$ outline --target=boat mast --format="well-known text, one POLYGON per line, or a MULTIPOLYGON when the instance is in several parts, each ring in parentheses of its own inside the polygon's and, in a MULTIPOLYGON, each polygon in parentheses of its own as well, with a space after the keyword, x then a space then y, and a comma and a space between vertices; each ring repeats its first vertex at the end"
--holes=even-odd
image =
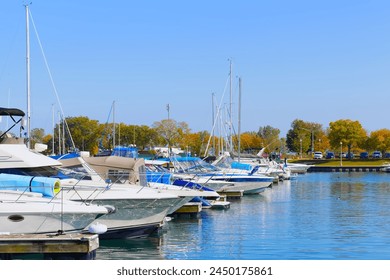
POLYGON ((230 135, 229 142, 230 148, 230 152, 233 152, 233 143, 232 126, 232 63, 231 59, 229 59, 230 63, 230 107, 229 111, 230 117, 229 131, 230 135))
POLYGON ((215 94, 213 91, 212 96, 212 129, 213 127, 211 135, 213 142, 213 155, 217 154, 216 153, 215 141, 214 132, 215 121, 214 104, 214 100, 215 94))
POLYGON ((58 152, 60 156, 62 153, 62 144, 61 140, 62 142, 61 137, 61 116, 59 111, 58 113, 58 117, 59 121, 58 128, 58 149, 59 151, 58 152))
POLYGON ((115 139, 116 141, 115 136, 116 132, 115 117, 115 102, 114 100, 112 105, 113 109, 113 148, 115 148, 115 141, 116 143, 115 139))
POLYGON ((55 150, 54 152, 55 146, 55 136, 54 138, 55 134, 55 119, 54 104, 52 104, 52 120, 53 130, 52 145, 52 155, 55 155, 55 150))
POLYGON ((241 76, 239 79, 239 100, 238 117, 238 162, 240 162, 240 146, 241 140, 240 142, 241 125, 241 76))
POLYGON ((30 148, 30 133, 31 129, 30 124, 30 95, 30 47, 29 26, 29 6, 25 4, 26 16, 26 80, 27 100, 27 147, 30 148))

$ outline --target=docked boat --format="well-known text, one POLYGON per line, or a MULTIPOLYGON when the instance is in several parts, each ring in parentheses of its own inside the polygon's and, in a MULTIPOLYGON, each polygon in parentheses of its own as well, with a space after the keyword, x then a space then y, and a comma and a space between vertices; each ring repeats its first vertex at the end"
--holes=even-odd
POLYGON ((107 156, 91 157, 85 157, 82 159, 105 179, 109 179, 115 182, 120 182, 131 188, 135 184, 136 184, 150 188, 162 193, 170 193, 182 198, 182 201, 171 208, 168 214, 172 214, 186 204, 190 202, 197 197, 203 197, 216 199, 219 198, 219 194, 214 191, 201 186, 196 188, 192 185, 181 182, 176 184, 174 180, 172 180, 172 174, 161 166, 157 161, 152 161, 131 157, 112 155, 107 156))
POLYGON ((380 169, 381 172, 385 172, 390 173, 390 163, 386 163, 382 165, 380 169))
POLYGON ((305 174, 310 169, 308 168, 315 166, 313 165, 306 164, 300 163, 291 163, 287 162, 286 164, 289 169, 290 169, 292 173, 299 174, 305 174))
MULTIPOLYGON (((111 182, 106 182, 100 177, 96 175, 92 169, 88 170, 88 165, 84 171, 78 168, 71 170, 59 169, 61 162, 28 149, 24 143, 23 138, 14 137, 7 133, 3 133, 0 137, 0 173, 31 176, 54 177, 59 178, 61 185, 64 198, 72 201, 93 203, 99 205, 110 205, 115 207, 115 213, 102 217, 100 217, 96 220, 107 226, 107 231, 101 235, 101 238, 143 237, 149 235, 160 227, 169 210, 182 199, 175 195, 164 193, 138 186, 132 188, 126 187, 122 184, 115 184, 111 182)), ((8 111, 10 114, 14 111, 8 111)))
POLYGON ((188 180, 192 180, 200 184, 203 184, 217 191, 241 191, 245 194, 257 194, 262 192, 271 187, 273 182, 273 178, 257 174, 247 172, 228 170, 222 169, 208 163, 197 157, 172 157, 171 162, 175 168, 174 177, 188 180), (214 182, 219 182, 219 185, 214 184, 214 182))
MULTIPOLYGON (((115 209, 109 206, 105 207, 92 204, 87 204, 80 202, 74 202, 58 198, 45 196, 41 192, 20 190, 12 190, 16 185, 8 181, 1 179, 0 198, 0 234, 55 234, 86 231, 86 229, 91 229, 93 225, 97 225, 96 219, 112 212, 115 209)), ((20 183, 17 189, 22 189, 20 183)), ((105 224, 100 225, 105 228, 105 224)))
POLYGON ((182 204, 182 198, 174 194, 165 192, 160 192, 156 190, 133 184, 121 184, 106 180, 84 161, 82 157, 74 157, 61 161, 62 167, 58 169, 59 173, 56 175, 62 177, 61 183, 65 191, 64 194, 67 199, 75 201, 86 201, 97 204, 106 204, 113 205, 116 209, 115 213, 105 217, 99 218, 98 221, 108 226, 107 232, 100 237, 103 238, 134 238, 147 236, 159 229, 162 225, 165 218, 173 208, 177 207, 182 204))
POLYGON ((285 180, 289 180, 291 175, 290 169, 283 165, 267 159, 262 158, 258 159, 247 158, 243 158, 238 161, 233 159, 228 152, 226 152, 211 163, 211 164, 229 172, 239 172, 245 174, 251 174, 262 175, 273 178, 275 183, 276 182, 285 180))

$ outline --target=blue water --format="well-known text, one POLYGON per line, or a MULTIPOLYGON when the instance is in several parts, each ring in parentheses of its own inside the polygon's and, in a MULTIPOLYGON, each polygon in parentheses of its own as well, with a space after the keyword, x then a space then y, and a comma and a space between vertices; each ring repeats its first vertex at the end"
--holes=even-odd
POLYGON ((330 260, 390 260, 390 174, 382 173, 360 173, 310 173, 298 176, 297 180, 281 182, 259 195, 245 196, 241 200, 231 201, 230 210, 203 210, 199 218, 180 218, 172 220, 160 235, 144 239, 101 241, 97 254, 97 259, 137 259, 200 260, 330 260))

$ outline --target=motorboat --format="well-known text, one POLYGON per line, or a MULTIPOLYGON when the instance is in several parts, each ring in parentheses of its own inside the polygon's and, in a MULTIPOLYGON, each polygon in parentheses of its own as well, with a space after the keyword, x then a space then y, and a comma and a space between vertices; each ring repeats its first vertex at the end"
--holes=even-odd
POLYGON ((172 214, 186 204, 190 202, 197 197, 204 197, 216 199, 220 197, 219 193, 201 186, 195 188, 193 184, 188 183, 187 185, 182 182, 176 182, 172 179, 172 175, 167 169, 163 168, 161 162, 155 161, 145 160, 141 158, 128 157, 119 155, 107 155, 109 156, 89 157, 85 157, 83 158, 89 166, 99 173, 104 179, 122 183, 130 187, 134 186, 135 183, 155 190, 161 193, 170 193, 182 198, 182 202, 172 206, 168 214, 172 214))
POLYGON ((61 177, 61 183, 66 199, 74 201, 85 201, 101 205, 109 204, 115 207, 115 213, 100 218, 97 220, 108 227, 107 232, 101 235, 101 239, 112 238, 134 238, 147 236, 159 229, 162 225, 165 218, 173 208, 182 203, 182 198, 174 194, 160 191, 135 184, 122 184, 113 182, 109 179, 105 179, 86 163, 82 157, 74 157, 61 161, 62 166, 56 170, 59 172, 55 175, 61 177))
MULTIPOLYGON (((16 137, 10 134, 8 130, 0 136, 0 173, 33 176, 59 178, 64 198, 69 200, 86 203, 92 203, 98 205, 112 205, 115 209, 115 213, 103 217, 99 217, 97 221, 107 226, 107 231, 99 236, 102 238, 122 238, 143 237, 149 235, 160 227, 169 210, 181 200, 178 196, 171 194, 160 192, 140 186, 135 186, 131 188, 122 184, 117 184, 105 181, 86 165, 78 164, 85 169, 81 173, 81 167, 71 170, 59 169, 60 166, 64 167, 61 162, 27 148, 22 137, 16 137)), ((19 116, 24 116, 23 112, 19 110, 0 108, 0 115, 11 115, 15 113, 19 116)))
POLYGON ((291 163, 287 161, 286 163, 287 167, 291 170, 291 173, 300 174, 304 174, 308 172, 309 168, 313 167, 314 165, 299 163, 291 163))
MULTIPOLYGON (((6 174, 7 179, 1 175, 0 184, 0 234, 56 234, 86 231, 86 229, 91 229, 91 225, 96 225, 96 219, 114 211, 114 208, 110 206, 101 206, 79 202, 75 202, 62 199, 60 191, 58 197, 51 197, 47 195, 48 191, 40 192, 43 188, 34 184, 33 188, 25 184, 20 179, 24 176, 15 175, 19 178, 11 178, 6 174)), ((52 190, 56 189, 53 184, 52 190)), ((25 179, 32 181, 29 177, 25 179)), ((34 179, 39 180, 36 176, 34 179)), ((44 189, 48 189, 47 185, 44 189)), ((102 224, 103 228, 106 225, 102 224)))
POLYGON ((276 163, 275 161, 270 161, 264 158, 257 159, 247 158, 242 158, 238 161, 239 160, 234 160, 228 152, 226 152, 214 160, 211 164, 220 168, 228 172, 239 172, 245 174, 251 174, 262 175, 273 178, 275 183, 281 181, 290 179, 291 173, 289 169, 285 165, 276 163))
POLYGON ((173 157, 170 159, 174 169, 174 177, 179 178, 185 178, 190 181, 192 177, 197 183, 203 184, 217 191, 243 191, 244 194, 257 194, 262 192, 271 187, 273 182, 273 178, 259 174, 255 174, 255 171, 251 172, 245 172, 237 170, 230 170, 222 169, 208 163, 197 157, 173 157), (213 182, 218 182, 223 184, 218 185, 213 184, 213 182), (215 189, 217 185, 218 189, 215 189))

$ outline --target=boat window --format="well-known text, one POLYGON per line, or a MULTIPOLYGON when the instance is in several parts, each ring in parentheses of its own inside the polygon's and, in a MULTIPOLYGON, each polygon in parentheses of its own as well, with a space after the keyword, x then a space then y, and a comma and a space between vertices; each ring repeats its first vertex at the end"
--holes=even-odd
POLYGON ((24 217, 20 215, 12 215, 8 217, 9 220, 13 222, 20 222, 24 220, 24 217))
POLYGON ((63 178, 73 178, 79 180, 92 180, 91 176, 88 173, 81 165, 79 166, 75 166, 67 168, 58 168, 60 175, 63 178))
POLYGON ((57 177, 58 175, 58 170, 52 167, 48 166, 49 167, 44 167, 24 168, 6 168, 0 169, 0 173, 10 174, 19 175, 32 176, 53 177, 57 177))

